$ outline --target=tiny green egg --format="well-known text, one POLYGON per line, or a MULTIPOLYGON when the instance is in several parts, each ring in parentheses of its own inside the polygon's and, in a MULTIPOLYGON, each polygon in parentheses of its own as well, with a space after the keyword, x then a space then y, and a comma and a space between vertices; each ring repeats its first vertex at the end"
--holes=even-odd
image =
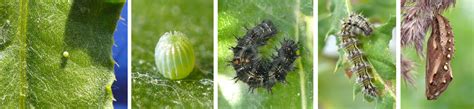
POLYGON ((155 61, 157 68, 158 72, 159 72, 165 77, 174 80, 178 79, 182 79, 186 77, 193 71, 195 62, 195 57, 193 47, 189 41, 186 35, 180 32, 175 31, 173 32, 167 32, 162 35, 157 44, 155 48, 155 61))
POLYGON ((69 56, 69 55, 68 51, 64 51, 62 55, 64 56, 62 57, 68 58, 69 56))

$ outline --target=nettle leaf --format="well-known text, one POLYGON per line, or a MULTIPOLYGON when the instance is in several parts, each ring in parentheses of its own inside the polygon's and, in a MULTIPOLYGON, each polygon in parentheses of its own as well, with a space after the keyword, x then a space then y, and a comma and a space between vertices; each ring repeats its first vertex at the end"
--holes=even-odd
MULTIPOLYGON (((321 13, 327 13, 325 14, 319 15, 318 27, 319 35, 319 41, 324 41, 331 35, 337 35, 341 28, 341 20, 349 14, 348 9, 348 7, 346 7, 346 3, 342 0, 332 0, 321 4, 327 4, 328 6, 323 9, 321 13)), ((336 68, 335 66, 334 72, 336 72, 342 69, 349 62, 345 59, 344 55, 339 55, 339 59, 336 63, 336 68)), ((344 52, 342 49, 338 49, 339 54, 344 54, 344 52)), ((324 46, 324 42, 320 42, 320 50, 324 46)), ((340 40, 336 40, 336 44, 340 46, 340 40)))
MULTIPOLYGON (((327 10, 330 12, 328 16, 321 20, 326 20, 323 22, 321 22, 322 24, 327 23, 330 25, 338 25, 336 26, 330 26, 330 27, 327 31, 323 31, 321 32, 326 32, 324 38, 326 39, 331 35, 337 34, 340 30, 341 20, 349 14, 347 4, 344 0, 330 0, 332 1, 328 1, 330 5, 326 8, 330 8, 327 10)), ((323 29, 325 28, 320 28, 323 29)))
MULTIPOLYGON (((389 101, 395 101, 394 88, 394 84, 387 84, 388 81, 394 83, 396 76, 395 77, 396 68, 394 56, 390 52, 388 45, 390 40, 392 37, 392 30, 395 26, 395 17, 391 17, 383 26, 376 28, 373 34, 367 37, 362 37, 361 39, 362 47, 369 61, 374 69, 373 73, 375 80, 375 84, 378 90, 382 93, 381 97, 377 97, 377 107, 394 107, 394 102, 386 102, 389 101), (389 88, 385 88, 388 86, 389 88)), ((368 101, 372 101, 372 98, 364 97, 368 101)))
POLYGON ((154 108, 159 107, 182 108, 212 108, 213 104, 213 0, 150 0, 146 1, 140 0, 135 0, 131 2, 133 7, 140 7, 132 9, 132 37, 132 89, 132 108, 154 108), (190 44, 193 48, 195 56, 195 65, 194 69, 186 78, 179 80, 170 80, 162 76, 156 67, 154 53, 158 41, 163 34, 172 31, 179 31, 186 35, 189 40, 190 44))
MULTIPOLYGON (((329 1, 322 1, 322 3, 319 3, 320 11, 319 13, 323 13, 325 14, 320 14, 318 20, 318 39, 319 41, 318 50, 322 50, 323 49, 325 40, 330 36, 328 35, 335 35, 340 30, 341 20, 348 15, 348 11, 346 6, 346 2, 342 0, 333 0, 329 1)), ((334 72, 335 72, 341 69, 347 62, 343 55, 339 55, 339 59, 336 63, 336 68, 335 66, 334 72)), ((345 52, 341 49, 338 50, 339 54, 343 54, 345 52)), ((336 44, 339 45, 341 41, 337 40, 336 39, 336 44)))
POLYGON ((361 38, 363 48, 367 54, 366 55, 373 66, 384 80, 395 80, 395 70, 396 72, 395 58, 391 53, 388 46, 390 41, 391 38, 392 40, 392 31, 394 28, 396 23, 396 19, 394 15, 393 17, 389 19, 387 23, 386 23, 380 27, 376 28, 372 36, 366 37, 361 38))
POLYGON ((395 104, 396 102, 394 98, 393 97, 394 95, 390 96, 382 96, 385 98, 381 98, 384 100, 379 101, 376 107, 378 109, 393 109, 395 108, 395 104))
POLYGON ((362 89, 363 88, 358 85, 353 85, 353 100, 355 100, 357 94, 360 93, 361 93, 362 89))
MULTIPOLYGON (((394 96, 395 88, 394 84, 389 84, 386 82, 395 83, 396 78, 395 74, 396 70, 395 60, 388 47, 392 35, 392 31, 396 24, 395 15, 388 20, 388 22, 379 27, 375 29, 376 31, 371 36, 362 38, 361 40, 363 44, 362 46, 366 53, 367 58, 375 70, 374 74, 377 81, 375 83, 379 91, 383 93, 381 97, 377 101, 377 107, 394 107, 395 100, 394 96)), ((368 99, 365 97, 367 101, 371 101, 373 99, 368 99)))
POLYGON ((125 0, 95 0, 57 1, 53 2, 39 1, 19 0, 17 1, 2 1, 0 4, 0 87, 0 104, 2 108, 59 108, 74 107, 97 108, 112 108, 113 96, 111 90, 111 86, 115 79, 113 68, 114 63, 112 59, 111 50, 113 43, 113 34, 122 8, 125 0), (67 52, 70 56, 63 55, 63 52, 67 52))
POLYGON ((270 107, 293 108, 308 108, 312 107, 313 82, 312 73, 313 46, 312 25, 312 0, 291 1, 287 1, 255 0, 251 1, 233 0, 220 0, 218 7, 218 63, 219 67, 218 71, 219 75, 218 82, 219 80, 218 89, 219 93, 218 98, 220 108, 249 108, 270 107), (276 54, 275 48, 280 47, 280 42, 284 39, 289 39, 294 40, 299 43, 300 48, 297 52, 301 55, 295 62, 296 70, 288 73, 286 79, 289 83, 285 84, 278 83, 272 89, 272 93, 268 93, 265 88, 258 88, 252 93, 248 92, 249 87, 244 83, 239 81, 235 83, 233 79, 236 75, 235 71, 229 62, 233 57, 233 53, 229 48, 236 45, 237 42, 234 36, 241 37, 246 33, 245 27, 252 28, 263 20, 271 20, 276 27, 278 32, 275 36, 270 39, 266 45, 259 48, 261 56, 268 59, 272 54, 276 54))

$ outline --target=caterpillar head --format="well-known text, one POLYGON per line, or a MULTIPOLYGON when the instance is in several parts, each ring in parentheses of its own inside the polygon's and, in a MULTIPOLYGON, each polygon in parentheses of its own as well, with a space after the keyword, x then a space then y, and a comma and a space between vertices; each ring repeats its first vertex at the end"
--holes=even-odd
POLYGON ((347 18, 342 21, 342 28, 340 34, 343 36, 347 36, 354 37, 358 35, 362 35, 366 36, 370 35, 373 31, 373 30, 367 19, 360 14, 351 13, 347 18))

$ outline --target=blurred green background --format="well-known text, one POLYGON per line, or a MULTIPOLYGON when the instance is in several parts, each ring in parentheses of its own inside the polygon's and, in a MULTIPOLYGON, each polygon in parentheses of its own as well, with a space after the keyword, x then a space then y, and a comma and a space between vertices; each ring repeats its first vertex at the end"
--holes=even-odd
POLYGON ((213 104, 213 0, 134 0, 132 3, 132 82, 132 108, 138 108, 212 108, 213 104), (156 45, 159 39, 164 33, 171 31, 179 31, 187 35, 188 38, 193 46, 196 57, 196 65, 194 70, 187 78, 180 80, 172 81, 163 77, 156 69, 154 54, 156 45))
POLYGON ((273 0, 219 0, 218 3, 218 78, 218 108, 232 109, 276 108, 291 109, 313 108, 313 42, 312 29, 313 14, 312 10, 313 4, 312 0, 284 0, 276 2, 273 0), (265 19, 271 20, 279 32, 274 37, 270 39, 267 45, 260 47, 261 56, 268 57, 272 54, 276 54, 275 48, 280 47, 280 42, 284 39, 290 39, 299 42, 300 49, 299 50, 301 57, 295 61, 296 70, 289 73, 287 77, 288 84, 277 83, 273 88, 273 93, 268 93, 266 89, 262 88, 258 88, 252 93, 248 92, 248 85, 240 81, 236 82, 232 79, 237 75, 229 62, 233 57, 233 53, 229 48, 236 45, 236 40, 234 36, 241 37, 246 33, 244 27, 252 28, 265 19))
MULTIPOLYGON (((319 0, 318 3, 318 82, 318 107, 326 109, 350 109, 355 108, 366 109, 378 107, 390 108, 394 106, 393 101, 388 100, 384 100, 378 104, 375 102, 366 102, 362 93, 354 94, 355 82, 355 74, 352 74, 352 78, 349 78, 345 71, 347 67, 343 67, 334 72, 339 57, 338 46, 335 41, 338 40, 338 36, 333 37, 339 32, 341 20, 348 15, 347 10, 351 10, 353 12, 363 14, 376 29, 371 38, 362 38, 365 43, 363 47, 366 52, 372 57, 369 58, 380 58, 391 64, 384 65, 385 64, 373 63, 378 61, 371 61, 373 65, 383 65, 385 66, 374 66, 383 68, 378 68, 378 73, 382 78, 390 80, 384 83, 391 87, 388 89, 392 90, 395 85, 395 74, 394 68, 395 58, 393 41, 387 42, 376 42, 379 41, 386 41, 392 39, 394 34, 388 31, 383 32, 382 28, 378 28, 389 21, 390 19, 395 17, 396 9, 395 0, 388 1, 384 0, 319 0), (353 9, 345 9, 348 5, 353 9), (332 36, 326 38, 327 35, 332 36)), ((390 26, 389 30, 395 28, 394 26, 390 26)), ((393 19, 389 22, 392 23, 393 19)), ((389 98, 393 100, 393 97, 389 98)))
MULTIPOLYGON (((413 47, 403 50, 403 54, 415 62, 415 70, 410 73, 415 76, 415 82, 414 86, 410 85, 407 81, 402 80, 401 91, 401 103, 402 109, 474 109, 474 82, 472 81, 474 77, 474 68, 472 62, 474 62, 474 36, 473 38, 474 30, 474 9, 472 6, 474 2, 473 0, 457 0, 455 7, 447 10, 444 14, 451 23, 453 29, 455 40, 455 54, 451 66, 452 64, 453 79, 446 91, 439 96, 437 100, 431 101, 427 100, 425 94, 425 62, 426 60, 417 56, 413 47)), ((427 40, 430 34, 427 34, 426 39, 427 40)), ((426 53, 426 45, 424 50, 426 53)))

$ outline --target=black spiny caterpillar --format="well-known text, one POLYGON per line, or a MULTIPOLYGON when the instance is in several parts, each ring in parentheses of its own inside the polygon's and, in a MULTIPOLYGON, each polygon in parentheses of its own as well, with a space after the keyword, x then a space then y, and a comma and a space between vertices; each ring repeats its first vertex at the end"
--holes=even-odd
POLYGON ((352 65, 351 71, 357 75, 356 82, 361 85, 363 93, 372 97, 376 97, 378 93, 374 83, 374 79, 372 73, 372 68, 366 57, 365 57, 363 52, 360 48, 360 44, 358 38, 361 35, 367 36, 371 34, 373 30, 370 25, 367 21, 362 15, 356 14, 351 14, 349 17, 343 20, 342 27, 340 34, 342 43, 341 47, 347 54, 348 59, 352 65))
POLYGON ((293 64, 298 56, 296 53, 299 47, 298 47, 297 43, 292 40, 285 40, 281 42, 281 48, 277 49, 277 55, 273 56, 271 60, 259 57, 259 51, 258 47, 265 45, 267 41, 277 33, 277 29, 270 20, 265 20, 253 28, 247 30, 246 34, 242 37, 237 39, 237 45, 231 48, 234 54, 231 64, 236 72, 236 77, 234 78, 236 82, 240 80, 246 83, 249 87, 249 91, 253 92, 257 88, 262 87, 267 89, 271 94, 271 89, 277 82, 286 83, 286 79, 287 73, 295 69, 293 64))

